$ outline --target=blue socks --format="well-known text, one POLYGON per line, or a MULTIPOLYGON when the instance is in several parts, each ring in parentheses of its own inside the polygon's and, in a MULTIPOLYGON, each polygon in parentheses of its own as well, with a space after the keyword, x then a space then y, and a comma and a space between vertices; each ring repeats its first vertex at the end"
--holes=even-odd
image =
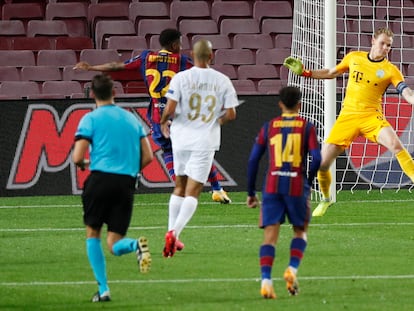
POLYGON ((86 246, 87 256, 94 274, 94 275, 99 287, 99 292, 101 296, 105 291, 110 291, 107 283, 106 264, 100 238, 88 238, 86 241, 86 246))
POLYGON ((137 240, 129 238, 123 238, 115 243, 112 248, 114 255, 119 256, 136 251, 138 247, 138 245, 137 240))

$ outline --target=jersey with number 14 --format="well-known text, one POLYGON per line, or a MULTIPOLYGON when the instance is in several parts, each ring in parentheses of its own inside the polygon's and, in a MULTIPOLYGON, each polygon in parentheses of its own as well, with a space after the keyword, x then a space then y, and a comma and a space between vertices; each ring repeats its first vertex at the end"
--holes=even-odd
POLYGON ((297 114, 285 114, 275 118, 266 123, 261 129, 256 139, 257 144, 267 148, 268 152, 268 169, 266 173, 263 191, 270 193, 275 193, 296 196, 303 196, 304 186, 307 181, 307 160, 309 151, 319 149, 319 146, 315 129, 312 123, 301 117, 297 114))
POLYGON ((124 66, 128 70, 139 70, 143 78, 151 98, 147 116, 152 122, 159 124, 161 115, 166 103, 165 95, 168 89, 170 81, 176 73, 192 67, 192 61, 188 56, 181 54, 175 54, 165 50, 161 50, 157 52, 145 50, 138 56, 126 61, 124 66))

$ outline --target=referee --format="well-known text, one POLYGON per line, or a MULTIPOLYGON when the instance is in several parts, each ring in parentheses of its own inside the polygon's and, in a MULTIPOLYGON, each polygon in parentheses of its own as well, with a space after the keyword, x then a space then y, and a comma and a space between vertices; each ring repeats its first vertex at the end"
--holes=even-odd
POLYGON ((82 171, 88 166, 91 172, 85 182, 82 196, 83 210, 83 219, 86 226, 86 244, 87 256, 98 284, 98 291, 92 298, 93 302, 111 301, 106 272, 106 263, 101 242, 102 225, 107 224, 107 245, 112 254, 119 256, 136 251, 140 272, 148 272, 151 262, 147 239, 143 237, 136 239, 126 237, 132 214, 136 177, 139 172, 152 161, 153 155, 147 135, 142 125, 133 114, 114 104, 114 97, 113 82, 108 75, 97 75, 92 79, 91 94, 97 105, 96 109, 84 115, 79 124, 75 136, 75 144, 73 154, 73 161, 82 171), (89 150, 90 161, 85 158, 89 150))

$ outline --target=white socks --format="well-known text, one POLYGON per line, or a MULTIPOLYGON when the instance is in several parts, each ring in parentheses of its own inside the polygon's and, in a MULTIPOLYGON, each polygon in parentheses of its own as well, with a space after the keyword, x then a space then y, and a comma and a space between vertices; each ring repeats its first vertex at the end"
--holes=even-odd
POLYGON ((192 197, 185 197, 182 202, 181 207, 175 221, 170 230, 172 229, 175 230, 176 236, 177 237, 178 237, 184 228, 187 223, 189 222, 196 210, 198 204, 198 200, 196 198, 192 197))

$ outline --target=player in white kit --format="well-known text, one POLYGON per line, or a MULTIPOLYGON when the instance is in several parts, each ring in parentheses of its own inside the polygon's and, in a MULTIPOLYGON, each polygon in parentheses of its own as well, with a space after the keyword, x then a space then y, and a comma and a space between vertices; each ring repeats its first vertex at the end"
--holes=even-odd
POLYGON ((198 204, 198 198, 207 179, 214 157, 215 152, 219 150, 221 137, 221 125, 235 119, 236 115, 235 108, 238 104, 236 92, 229 78, 225 75, 209 67, 213 54, 211 42, 204 40, 200 40, 194 44, 192 54, 195 66, 190 69, 177 73, 172 79, 166 96, 168 100, 161 119, 161 126, 164 136, 171 137, 174 162, 174 170, 176 174, 176 184, 169 201, 169 210, 168 231, 165 236, 165 246, 163 252, 164 257, 172 257, 176 250, 176 241, 182 231, 195 212, 198 204))

